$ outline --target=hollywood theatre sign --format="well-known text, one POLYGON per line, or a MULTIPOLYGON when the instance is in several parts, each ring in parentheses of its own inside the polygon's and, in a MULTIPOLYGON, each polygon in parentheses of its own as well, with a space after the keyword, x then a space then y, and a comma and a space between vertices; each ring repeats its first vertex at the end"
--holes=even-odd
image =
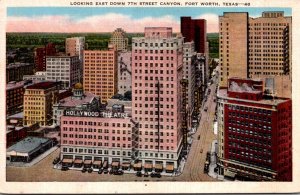
POLYGON ((84 117, 95 117, 112 118, 123 118, 128 117, 128 115, 127 113, 113 112, 104 111, 106 112, 89 111, 85 111, 71 110, 65 110, 64 112, 64 116, 84 117))

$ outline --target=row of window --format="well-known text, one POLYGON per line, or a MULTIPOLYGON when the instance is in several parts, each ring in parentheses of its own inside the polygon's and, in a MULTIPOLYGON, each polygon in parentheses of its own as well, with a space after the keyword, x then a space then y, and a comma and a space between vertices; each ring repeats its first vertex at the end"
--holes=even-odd
POLYGON ((122 144, 122 149, 123 148, 131 148, 131 144, 123 144, 118 143, 104 142, 103 141, 101 142, 84 141, 78 141, 68 140, 70 141, 66 140, 62 140, 62 143, 65 144, 75 145, 88 146, 94 146, 103 147, 101 146, 108 147, 115 147, 120 148, 122 144))
POLYGON ((107 127, 111 126, 112 127, 126 127, 126 126, 130 128, 131 126, 131 125, 129 122, 128 124, 124 123, 116 123, 100 122, 84 121, 63 121, 63 124, 78 125, 86 125, 99 126, 103 126, 107 127))
POLYGON ((228 138, 229 136, 229 141, 231 142, 235 141, 244 142, 248 143, 255 144, 266 147, 271 147, 271 140, 262 139, 251 137, 251 138, 238 135, 229 135, 228 138))
POLYGON ((253 112, 258 114, 271 115, 272 111, 270 110, 261 109, 248 107, 242 106, 232 105, 228 105, 229 110, 239 110, 247 112, 253 112))
POLYGON ((100 135, 96 136, 96 135, 78 134, 68 134, 64 133, 62 134, 63 138, 72 138, 87 139, 91 139, 104 140, 119 141, 123 140, 121 141, 131 141, 131 137, 122 137, 108 136, 104 136, 100 135))
POLYGON ((101 154, 110 155, 108 154, 117 155, 121 155, 126 156, 127 153, 127 156, 131 156, 131 152, 122 151, 116 150, 111 151, 107 150, 91 149, 75 148, 68 148, 64 147, 63 150, 63 152, 78 153, 85 153, 94 154, 98 154, 103 155, 101 154))
POLYGON ((134 63, 135 67, 146 67, 144 68, 152 67, 150 68, 155 67, 160 67, 160 68, 164 67, 164 66, 168 68, 169 67, 173 68, 174 66, 174 64, 172 63, 168 64, 170 63, 159 63, 161 64, 155 63, 141 63, 137 64, 139 63, 134 63))

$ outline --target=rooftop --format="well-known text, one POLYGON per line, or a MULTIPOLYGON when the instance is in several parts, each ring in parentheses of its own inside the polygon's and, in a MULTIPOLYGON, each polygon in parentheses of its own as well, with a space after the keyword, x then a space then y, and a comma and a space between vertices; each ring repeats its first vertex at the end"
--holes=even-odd
POLYGON ((228 94, 228 90, 226 89, 219 89, 218 94, 217 93, 218 98, 220 98, 236 100, 247 102, 253 102, 251 103, 261 104, 272 105, 277 106, 277 105, 286 101, 288 101, 288 99, 279 98, 269 99, 264 98, 260 100, 256 101, 254 100, 240 99, 232 97, 229 97, 228 94))
POLYGON ((26 63, 16 62, 17 63, 12 63, 6 66, 8 67, 6 67, 7 69, 20 67, 25 66, 32 66, 34 65, 30 63, 26 63))
POLYGON ((26 87, 26 89, 48 89, 58 85, 59 82, 56 82, 48 81, 46 82, 42 82, 36 83, 32 85, 26 87))
POLYGON ((7 118, 10 119, 15 118, 19 118, 23 119, 24 114, 22 113, 24 112, 21 112, 17 113, 13 115, 8 116, 7 118))
POLYGON ((75 107, 79 105, 81 105, 85 103, 90 103, 93 99, 93 98, 97 97, 97 96, 89 92, 85 92, 85 93, 82 99, 76 98, 73 97, 75 96, 70 96, 59 101, 58 105, 57 103, 56 105, 60 106, 69 107, 75 107))
POLYGON ((13 81, 8 83, 7 82, 6 89, 6 90, 10 90, 16 88, 23 87, 25 83, 24 81, 17 82, 13 81))
POLYGON ((49 141, 51 139, 46 138, 34 137, 27 137, 22 140, 11 146, 7 149, 7 152, 13 151, 23 153, 28 153, 32 151, 38 147, 42 144, 43 144, 49 141))

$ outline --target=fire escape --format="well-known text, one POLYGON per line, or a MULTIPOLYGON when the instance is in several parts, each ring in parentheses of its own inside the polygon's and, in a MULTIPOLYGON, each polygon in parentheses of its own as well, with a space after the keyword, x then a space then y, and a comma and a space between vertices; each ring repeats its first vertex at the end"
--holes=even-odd
POLYGON ((186 79, 182 79, 180 82, 182 86, 182 91, 181 95, 182 99, 182 106, 181 110, 182 120, 182 126, 181 128, 183 136, 183 151, 186 152, 187 152, 188 142, 187 143, 188 126, 187 122, 188 124, 187 114, 188 116, 187 109, 187 96, 188 84, 188 80, 186 79))

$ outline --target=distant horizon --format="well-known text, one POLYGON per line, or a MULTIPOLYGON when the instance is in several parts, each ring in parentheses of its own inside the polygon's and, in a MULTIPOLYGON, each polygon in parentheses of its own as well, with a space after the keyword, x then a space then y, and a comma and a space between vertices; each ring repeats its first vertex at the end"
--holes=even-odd
POLYGON ((255 8, 239 7, 226 8, 206 7, 184 7, 180 8, 172 7, 158 7, 154 8, 146 7, 110 7, 102 8, 86 7, 82 8, 74 7, 7 7, 7 19, 6 32, 17 33, 100 33, 113 32, 116 28, 120 28, 129 33, 142 33, 147 26, 168 27, 172 27, 174 33, 180 33, 180 17, 187 16, 191 17, 193 19, 203 19, 207 20, 207 33, 218 33, 218 18, 225 12, 248 12, 250 17, 259 17, 265 11, 283 11, 286 16, 291 16, 292 10, 291 8, 282 8, 259 7, 255 8))

